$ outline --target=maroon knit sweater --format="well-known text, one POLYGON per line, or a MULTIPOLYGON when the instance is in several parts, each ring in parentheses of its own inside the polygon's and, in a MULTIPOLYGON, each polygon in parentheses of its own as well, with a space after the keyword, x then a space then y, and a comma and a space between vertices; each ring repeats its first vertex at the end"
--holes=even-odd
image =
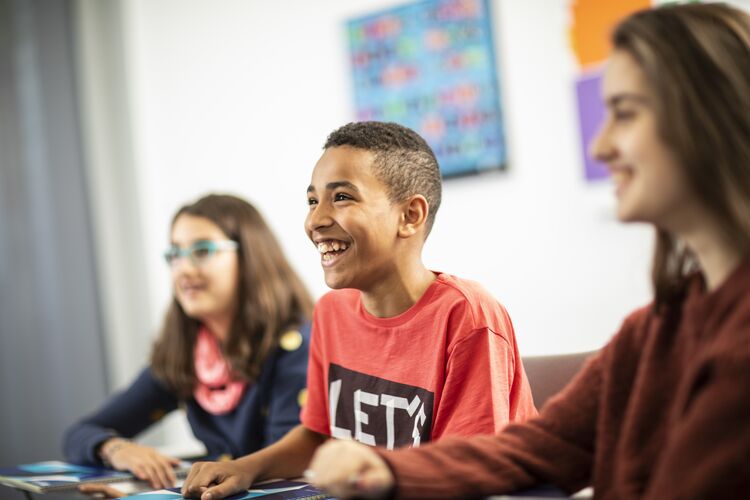
POLYGON ((541 483, 553 483, 570 492, 593 484, 596 499, 655 498, 750 498, 750 259, 746 259, 717 290, 705 294, 700 276, 692 280, 682 307, 671 323, 645 307, 626 318, 620 332, 595 356, 560 394, 549 401, 538 417, 523 424, 510 425, 497 436, 450 438, 419 448, 392 452, 378 451, 387 461, 395 474, 397 498, 438 498, 482 496, 513 491, 541 483))

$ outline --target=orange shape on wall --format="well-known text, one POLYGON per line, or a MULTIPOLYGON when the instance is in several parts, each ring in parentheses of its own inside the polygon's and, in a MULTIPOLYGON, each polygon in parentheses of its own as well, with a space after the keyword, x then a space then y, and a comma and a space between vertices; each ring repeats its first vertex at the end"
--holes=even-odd
POLYGON ((610 48, 609 36, 611 31, 618 21, 631 13, 651 6, 651 0, 573 0, 571 6, 572 24, 570 32, 571 44, 580 66, 584 67, 602 62, 607 58, 610 48))

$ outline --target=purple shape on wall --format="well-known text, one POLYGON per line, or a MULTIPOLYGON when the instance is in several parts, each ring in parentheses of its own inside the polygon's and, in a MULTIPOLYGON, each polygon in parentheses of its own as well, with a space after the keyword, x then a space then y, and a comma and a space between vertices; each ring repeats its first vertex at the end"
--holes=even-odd
POLYGON ((589 181, 608 178, 608 171, 604 164, 595 160, 590 157, 590 145, 604 120, 605 110, 601 95, 601 86, 602 74, 600 70, 581 76, 576 82, 577 101, 585 170, 585 178, 589 181))

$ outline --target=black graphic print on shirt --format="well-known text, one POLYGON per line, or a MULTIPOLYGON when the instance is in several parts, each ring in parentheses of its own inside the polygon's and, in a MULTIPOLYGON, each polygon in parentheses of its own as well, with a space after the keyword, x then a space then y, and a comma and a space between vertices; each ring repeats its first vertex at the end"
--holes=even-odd
POLYGON ((354 371, 335 364, 331 363, 328 371, 330 431, 333 438, 352 439, 373 446, 381 446, 391 449, 404 446, 417 446, 430 440, 430 435, 433 413, 434 394, 422 388, 394 382, 354 371))

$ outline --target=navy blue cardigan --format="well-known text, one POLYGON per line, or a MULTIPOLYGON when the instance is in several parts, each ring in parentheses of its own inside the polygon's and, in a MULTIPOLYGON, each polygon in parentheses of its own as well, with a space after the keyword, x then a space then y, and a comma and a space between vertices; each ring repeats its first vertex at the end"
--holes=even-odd
MULTIPOLYGON (((305 388, 310 332, 310 324, 305 324, 300 330, 303 340, 300 347, 291 351, 278 347, 264 364, 257 382, 247 387, 238 407, 228 414, 214 415, 205 411, 192 397, 184 401, 188 421, 196 438, 206 446, 209 459, 223 455, 242 456, 262 448, 276 441, 299 422, 300 392, 305 388)), ((175 393, 155 377, 150 367, 144 369, 130 387, 114 396, 98 411, 76 423, 65 432, 63 448, 67 460, 76 464, 101 465, 101 460, 97 453, 98 446, 106 440, 115 437, 131 438, 149 427, 182 403, 175 393)))

